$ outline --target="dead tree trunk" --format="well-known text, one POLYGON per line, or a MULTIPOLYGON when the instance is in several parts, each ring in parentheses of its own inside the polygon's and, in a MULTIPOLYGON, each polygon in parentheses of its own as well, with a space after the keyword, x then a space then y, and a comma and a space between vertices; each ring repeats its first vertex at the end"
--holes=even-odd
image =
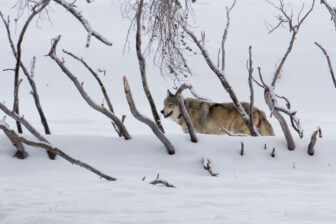
POLYGON ((143 88, 145 92, 147 98, 150 105, 151 109, 155 122, 164 134, 164 130, 158 113, 152 96, 148 86, 147 80, 146 67, 146 62, 144 57, 143 56, 141 48, 141 42, 142 44, 141 35, 141 31, 142 27, 141 22, 142 9, 144 0, 140 0, 136 17, 137 30, 136 33, 136 46, 137 58, 138 58, 141 75, 143 88))
POLYGON ((134 102, 130 88, 127 80, 125 76, 123 77, 124 87, 124 88, 126 96, 131 112, 136 119, 144 123, 150 127, 153 132, 165 146, 167 150, 168 154, 173 155, 175 152, 174 146, 171 143, 165 136, 163 132, 160 130, 156 124, 148 118, 140 114, 137 109, 134 102))

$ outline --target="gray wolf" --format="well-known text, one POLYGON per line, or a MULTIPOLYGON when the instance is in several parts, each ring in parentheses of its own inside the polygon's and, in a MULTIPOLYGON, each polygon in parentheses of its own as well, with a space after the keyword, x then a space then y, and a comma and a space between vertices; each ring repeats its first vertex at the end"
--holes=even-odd
MULTIPOLYGON (((240 133, 250 135, 249 129, 246 125, 233 103, 211 103, 192 98, 187 98, 183 100, 194 127, 196 133, 210 134, 223 135, 226 133, 220 129, 222 127, 233 133, 240 133)), ((164 102, 164 108, 161 112, 165 118, 169 118, 181 125, 184 132, 188 134, 188 128, 180 110, 177 97, 168 90, 168 94, 164 102)), ((264 112, 254 107, 253 112, 253 123, 255 126, 263 136, 274 136, 274 132, 272 126, 268 121, 264 112)), ((241 103, 246 112, 250 114, 250 103, 241 103)))

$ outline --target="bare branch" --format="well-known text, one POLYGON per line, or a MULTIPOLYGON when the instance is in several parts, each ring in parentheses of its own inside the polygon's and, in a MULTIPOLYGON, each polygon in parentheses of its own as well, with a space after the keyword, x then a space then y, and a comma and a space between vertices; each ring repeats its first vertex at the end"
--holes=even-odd
POLYGON ((329 12, 331 16, 331 20, 334 22, 335 28, 336 30, 336 10, 335 6, 334 8, 330 6, 328 2, 325 0, 321 0, 321 4, 324 4, 327 9, 329 12))
POLYGON ((248 77, 248 81, 250 89, 250 119, 249 128, 252 136, 257 136, 255 132, 253 131, 255 128, 253 122, 254 101, 254 92, 252 79, 254 70, 253 68, 252 55, 252 46, 249 46, 249 59, 247 63, 248 77))
POLYGON ((123 135, 126 140, 131 139, 131 137, 128 132, 125 126, 124 125, 114 113, 101 106, 100 106, 93 101, 88 95, 84 89, 82 85, 78 80, 70 71, 64 64, 64 62, 57 57, 56 52, 56 48, 61 36, 58 36, 57 38, 53 40, 53 44, 49 53, 48 52, 48 56, 56 62, 56 63, 74 84, 77 89, 81 95, 88 104, 90 106, 95 110, 98 111, 103 114, 114 122, 118 127, 121 131, 123 135))
POLYGON ((271 86, 275 86, 278 79, 285 63, 287 59, 293 48, 295 40, 301 26, 313 9, 314 8, 315 0, 313 0, 311 8, 307 11, 307 12, 302 18, 302 19, 299 18, 302 12, 302 10, 299 12, 297 24, 293 24, 293 14, 289 15, 285 10, 283 0, 279 0, 279 6, 275 5, 272 1, 266 1, 269 3, 275 8, 279 10, 281 15, 278 16, 279 23, 271 30, 271 32, 278 28, 281 24, 285 23, 289 25, 289 30, 292 34, 291 39, 289 45, 276 70, 274 76, 271 86))
POLYGON ((68 51, 64 50, 63 51, 64 53, 68 55, 82 63, 89 71, 97 81, 100 87, 103 94, 104 98, 107 103, 109 110, 114 113, 114 110, 111 102, 108 95, 105 87, 103 83, 96 72, 87 64, 83 58, 80 58, 72 53, 68 51))
POLYGON ((171 143, 161 131, 156 124, 148 118, 140 114, 137 109, 134 102, 130 88, 127 80, 125 76, 123 77, 124 87, 124 88, 126 96, 131 112, 135 118, 149 126, 153 132, 160 140, 165 146, 167 150, 168 154, 172 155, 173 153, 174 155, 175 151, 174 147, 171 143))
POLYGON ((0 129, 1 129, 5 132, 10 132, 12 136, 13 136, 21 142, 27 145, 40 148, 47 150, 48 154, 51 153, 57 155, 58 155, 73 164, 75 164, 84 168, 100 176, 101 177, 107 179, 105 180, 113 181, 117 180, 117 179, 107 175, 87 164, 71 157, 67 154, 61 150, 57 148, 52 146, 48 143, 42 142, 37 142, 31 141, 23 137, 19 137, 14 131, 9 129, 9 128, 2 124, 0 124, 0 129))
POLYGON ((139 64, 142 81, 143 88, 146 95, 148 101, 150 105, 154 120, 157 125, 162 132, 164 133, 164 129, 161 123, 160 117, 157 111, 156 106, 155 104, 147 82, 146 66, 146 62, 141 49, 142 40, 141 39, 141 31, 142 27, 141 22, 141 17, 143 8, 143 4, 144 0, 140 0, 137 13, 136 16, 136 23, 137 27, 136 36, 136 48, 137 56, 139 64))
MULTIPOLYGON (((0 103, 0 109, 6 114, 10 117, 12 118, 23 125, 30 133, 40 141, 42 142, 49 143, 47 139, 40 134, 28 121, 14 112, 9 110, 4 104, 0 103)), ((48 155, 50 159, 54 160, 56 155, 52 152, 49 152, 48 150, 48 155)))
POLYGON ((229 131, 222 126, 222 124, 219 124, 220 128, 220 131, 222 131, 229 136, 232 136, 245 137, 249 135, 241 134, 233 133, 229 131))
MULTIPOLYGON (((40 9, 36 11, 35 12, 33 8, 33 12, 29 18, 26 22, 21 32, 19 40, 17 46, 17 48, 15 47, 13 42, 9 25, 9 17, 7 23, 4 19, 0 11, 0 15, 5 25, 7 32, 8 39, 14 56, 19 64, 24 74, 28 80, 30 85, 32 89, 32 93, 36 107, 40 116, 41 122, 43 125, 46 134, 50 134, 50 129, 46 118, 41 105, 36 85, 34 80, 34 76, 35 60, 37 59, 33 59, 33 62, 31 68, 31 73, 29 74, 28 70, 24 65, 21 60, 21 46, 23 39, 25 33, 30 23, 34 17, 35 16, 41 11, 45 8, 48 3, 48 1, 46 1, 46 5, 42 5, 40 9)), ((15 94, 18 94, 18 89, 15 92, 15 94)), ((18 100, 18 95, 15 98, 15 100, 18 100)), ((15 71, 15 73, 18 68, 17 66, 15 71)), ((16 113, 18 113, 18 110, 16 110, 16 113)), ((38 6, 37 4, 36 7, 38 6)))
POLYGON ((327 52, 319 43, 315 42, 315 45, 318 46, 326 57, 330 73, 335 87, 336 89, 336 80, 335 76, 331 62, 330 58, 327 52))
POLYGON ((272 90, 273 90, 273 87, 269 87, 263 80, 261 69, 262 68, 258 67, 259 76, 261 81, 264 86, 264 95, 265 101, 269 108, 272 116, 273 114, 278 121, 281 127, 285 137, 287 144, 288 149, 290 150, 294 150, 295 148, 295 144, 291 133, 285 119, 283 117, 279 112, 279 111, 274 109, 275 107, 276 98, 275 97, 272 90))
MULTIPOLYGON (((40 13, 49 3, 51 1, 47 0, 44 0, 39 3, 36 3, 34 7, 33 7, 31 11, 32 11, 31 15, 29 16, 23 27, 19 36, 19 37, 16 48, 16 62, 14 84, 14 90, 15 88, 14 95, 14 102, 13 109, 18 115, 19 113, 19 92, 18 94, 19 88, 19 73, 21 62, 21 57, 22 51, 21 47, 25 33, 30 23, 36 15, 40 13)), ((17 122, 18 133, 22 133, 22 129, 21 125, 17 122)), ((10 33, 9 28, 5 23, 7 30, 8 28, 7 32, 10 33)), ((14 43, 10 41, 11 46, 14 47, 14 43)), ((8 21, 7 25, 8 23, 9 25, 9 19, 8 21)))
POLYGON ((231 11, 234 7, 236 3, 236 0, 234 0, 234 1, 229 9, 229 7, 226 7, 226 16, 227 20, 226 24, 222 38, 221 48, 222 58, 222 71, 225 72, 225 60, 226 58, 225 45, 228 33, 230 25, 230 13, 231 11))
POLYGON ((212 171, 211 162, 208 158, 204 158, 203 161, 203 168, 208 171, 208 172, 211 176, 216 177, 220 174, 216 173, 215 173, 212 171))
POLYGON ((100 34, 94 30, 93 29, 87 19, 84 17, 83 16, 80 11, 76 9, 74 5, 67 2, 63 0, 52 0, 54 1, 65 8, 68 12, 69 12, 83 25, 85 29, 88 33, 87 44, 86 42, 86 47, 88 47, 90 46, 90 42, 91 36, 93 36, 103 43, 109 46, 112 46, 112 43, 105 38, 100 34))
POLYGON ((154 185, 161 184, 169 188, 175 188, 175 186, 171 184, 164 180, 159 179, 159 174, 158 174, 156 179, 150 182, 150 184, 154 185))

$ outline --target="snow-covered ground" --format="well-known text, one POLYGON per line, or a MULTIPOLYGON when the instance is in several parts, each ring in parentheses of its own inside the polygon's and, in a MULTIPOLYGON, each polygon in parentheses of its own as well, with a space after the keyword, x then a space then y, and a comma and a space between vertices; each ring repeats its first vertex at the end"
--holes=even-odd
MULTIPOLYGON (((0 223, 28 223, 41 224, 58 223, 276 223, 336 223, 336 147, 336 90, 333 86, 325 59, 321 52, 313 43, 317 41, 327 48, 333 63, 336 57, 336 33, 327 11, 318 1, 313 12, 303 25, 292 53, 289 57, 277 88, 277 93, 290 99, 293 110, 297 110, 305 132, 304 139, 296 138, 297 147, 295 151, 288 151, 278 123, 269 117, 277 136, 256 138, 199 135, 199 144, 191 143, 178 125, 169 120, 163 120, 163 124, 176 149, 176 155, 168 156, 162 144, 152 135, 150 129, 134 119, 130 113, 123 91, 122 76, 127 75, 138 109, 146 115, 152 116, 142 88, 138 65, 134 51, 134 32, 131 36, 129 53, 122 54, 129 21, 121 18, 119 2, 106 1, 78 2, 80 9, 95 29, 113 42, 113 47, 107 47, 93 38, 89 49, 85 49, 86 33, 82 26, 61 7, 54 6, 50 14, 52 22, 42 21, 36 27, 34 21, 27 32, 23 45, 23 60, 28 66, 33 55, 37 57, 35 76, 42 103, 53 135, 48 137, 53 144, 73 156, 118 179, 116 182, 108 182, 79 167, 72 165, 60 158, 55 161, 50 161, 43 150, 26 147, 30 156, 24 161, 13 158, 14 149, 4 135, 0 134, 0 223), (57 55, 62 56, 62 48, 83 56, 92 67, 106 69, 107 73, 103 78, 118 116, 126 114, 126 126, 134 139, 127 141, 117 138, 111 124, 106 118, 89 108, 68 79, 50 58, 44 56, 49 51, 51 39, 62 33, 57 55), (321 126, 324 137, 317 140, 315 156, 311 157, 306 152, 310 136, 317 126, 321 126), (212 177, 202 168, 202 160, 205 156, 211 160, 214 171, 219 173, 219 177, 212 177), (148 183, 155 179, 159 172, 161 178, 176 186, 172 188, 154 186, 148 183), (239 156, 241 142, 245 143, 245 156, 239 156), (276 150, 276 158, 269 156, 274 146, 276 150), (266 142, 267 150, 263 149, 266 142)), ((241 101, 249 101, 246 65, 249 44, 253 46, 254 67, 261 66, 266 80, 270 80, 275 66, 279 61, 288 45, 290 35, 287 29, 281 29, 268 36, 264 20, 275 23, 274 17, 277 13, 267 2, 259 0, 239 1, 231 14, 231 26, 227 44, 227 75, 241 101)), ((220 0, 202 1, 195 3, 196 35, 201 30, 206 30, 206 45, 215 60, 225 22, 225 6, 231 2, 220 0)), ((201 95, 215 102, 230 101, 228 96, 200 56, 191 59, 195 75, 190 80, 201 95)), ((173 85, 169 78, 161 76, 157 68, 147 61, 149 86, 160 110, 168 88, 172 89, 173 85)), ((42 130, 32 99, 28 83, 24 79, 20 94, 21 112, 38 130, 42 130)), ((68 66, 74 71, 92 97, 98 102, 102 102, 102 96, 97 84, 87 72, 76 62, 64 56, 68 66)), ((0 72, 0 101, 11 107, 13 96, 13 72, 0 72)), ((0 24, 0 69, 11 68, 16 64, 11 54, 4 26, 0 24)), ((11 8, 13 1, 1 0, 0 9, 4 15, 15 15, 16 10, 11 8)), ((256 87, 256 106, 270 114, 262 97, 263 91, 256 87)), ((290 1, 287 7, 299 10, 302 2, 308 7, 311 1, 290 1)), ((18 23, 18 31, 22 24, 18 23)))

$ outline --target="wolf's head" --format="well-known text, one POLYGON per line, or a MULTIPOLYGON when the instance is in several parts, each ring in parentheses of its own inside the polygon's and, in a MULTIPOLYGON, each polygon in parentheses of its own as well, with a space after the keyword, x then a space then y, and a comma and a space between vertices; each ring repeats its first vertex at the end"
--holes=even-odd
POLYGON ((166 118, 171 118, 171 119, 176 121, 181 113, 179 106, 179 105, 177 97, 168 90, 168 94, 164 101, 164 108, 161 112, 164 116, 166 118))

